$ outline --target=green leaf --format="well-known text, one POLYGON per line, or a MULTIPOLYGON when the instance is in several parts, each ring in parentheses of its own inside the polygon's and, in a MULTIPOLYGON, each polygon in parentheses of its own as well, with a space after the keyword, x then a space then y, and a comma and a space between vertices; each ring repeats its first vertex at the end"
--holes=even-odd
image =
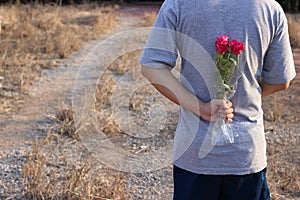
POLYGON ((236 67, 237 65, 237 60, 236 60, 232 58, 230 58, 230 60, 236 67))

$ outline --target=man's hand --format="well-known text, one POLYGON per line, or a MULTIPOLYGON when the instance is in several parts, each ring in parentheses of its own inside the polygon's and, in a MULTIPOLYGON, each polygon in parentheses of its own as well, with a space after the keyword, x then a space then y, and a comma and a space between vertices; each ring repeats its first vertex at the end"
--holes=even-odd
POLYGON ((141 72, 159 92, 173 102, 194 113, 198 116, 202 117, 204 120, 213 122, 221 118, 225 120, 230 123, 232 122, 233 114, 232 103, 229 101, 213 99, 211 102, 205 103, 196 96, 185 88, 172 74, 169 69, 165 68, 159 69, 151 68, 144 66, 142 66, 141 72))
POLYGON ((207 121, 214 122, 219 119, 225 119, 227 123, 232 123, 234 115, 233 112, 232 103, 229 101, 221 100, 217 99, 213 99, 213 100, 207 103, 202 104, 201 108, 200 109, 200 117, 207 121))

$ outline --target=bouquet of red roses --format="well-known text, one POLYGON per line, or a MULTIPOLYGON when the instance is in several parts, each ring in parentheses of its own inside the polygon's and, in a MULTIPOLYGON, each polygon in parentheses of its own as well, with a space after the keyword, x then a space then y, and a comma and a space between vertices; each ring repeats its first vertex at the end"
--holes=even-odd
MULTIPOLYGON (((244 49, 244 44, 236 40, 229 40, 229 36, 225 35, 220 35, 216 40, 215 44, 216 44, 217 55, 216 58, 216 64, 218 71, 216 93, 216 98, 220 99, 229 100, 234 96, 237 86, 238 80, 241 76, 240 72, 238 74, 239 57, 241 53, 244 49)), ((213 127, 212 138, 212 144, 221 144, 234 143, 234 138, 238 136, 237 132, 233 130, 231 124, 226 123, 224 119, 220 119, 215 122, 213 127)))

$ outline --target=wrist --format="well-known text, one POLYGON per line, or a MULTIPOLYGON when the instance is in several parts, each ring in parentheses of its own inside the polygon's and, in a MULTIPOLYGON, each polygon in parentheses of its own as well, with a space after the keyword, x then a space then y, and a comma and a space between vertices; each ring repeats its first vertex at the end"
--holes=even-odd
POLYGON ((205 103, 198 98, 197 99, 197 104, 195 110, 196 108, 196 110, 195 114, 200 117, 201 117, 204 109, 205 103))

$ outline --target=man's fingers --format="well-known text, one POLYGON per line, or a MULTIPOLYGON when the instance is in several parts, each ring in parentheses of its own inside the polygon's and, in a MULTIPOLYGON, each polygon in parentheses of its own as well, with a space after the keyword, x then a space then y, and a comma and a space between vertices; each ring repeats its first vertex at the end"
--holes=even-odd
POLYGON ((231 118, 227 119, 226 120, 227 123, 232 123, 233 121, 233 119, 231 118))
POLYGON ((234 117, 234 114, 232 113, 224 114, 226 113, 219 113, 219 118, 228 119, 230 119, 234 117))
POLYGON ((215 121, 219 119, 223 119, 227 121, 225 122, 232 123, 233 113, 232 103, 229 101, 217 99, 213 99, 212 101, 204 105, 207 106, 203 110, 202 118, 206 119, 208 121, 215 121))
POLYGON ((228 108, 224 110, 223 109, 219 109, 218 112, 219 118, 225 119, 229 122, 231 122, 233 121, 229 119, 232 119, 234 117, 233 110, 232 108, 228 108))
POLYGON ((228 114, 226 116, 227 119, 232 119, 234 116, 234 114, 232 113, 228 114))
POLYGON ((233 108, 228 108, 226 109, 219 109, 219 114, 220 114, 224 115, 233 113, 233 108))
POLYGON ((227 100, 226 103, 226 105, 230 108, 233 106, 232 102, 227 100))

